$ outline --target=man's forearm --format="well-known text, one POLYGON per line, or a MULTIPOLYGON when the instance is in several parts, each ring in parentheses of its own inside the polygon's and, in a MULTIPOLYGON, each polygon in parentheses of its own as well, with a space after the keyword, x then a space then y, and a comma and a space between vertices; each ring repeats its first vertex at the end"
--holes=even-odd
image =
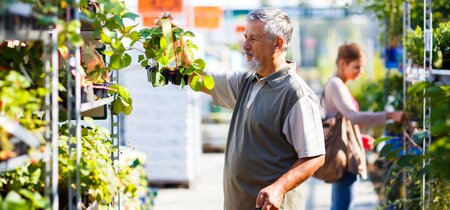
POLYGON ((298 159, 291 168, 276 181, 272 184, 281 188, 284 192, 284 194, 288 192, 296 187, 302 183, 315 173, 323 164, 325 160, 324 154, 319 156, 311 157, 298 159))

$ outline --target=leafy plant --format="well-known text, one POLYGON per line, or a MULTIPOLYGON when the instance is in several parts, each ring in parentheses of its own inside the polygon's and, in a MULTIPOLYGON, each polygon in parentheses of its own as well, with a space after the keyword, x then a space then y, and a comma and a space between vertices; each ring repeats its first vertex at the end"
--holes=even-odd
MULTIPOLYGON (((34 112, 40 110, 42 99, 47 91, 43 88, 34 89, 30 89, 31 83, 29 80, 16 71, 0 71, 0 114, 8 117, 12 120, 18 122, 35 134, 43 134, 45 122, 37 116, 34 112)), ((4 160, 16 155, 12 144, 9 140, 10 134, 0 127, 0 160, 4 160)))
MULTIPOLYGON (((408 88, 407 95, 412 95, 418 100, 422 100, 426 97, 430 97, 431 115, 430 119, 431 125, 431 130, 427 131, 412 133, 408 139, 416 144, 421 148, 423 147, 422 143, 428 132, 431 132, 432 140, 429 151, 426 155, 410 153, 406 155, 401 155, 403 150, 408 150, 407 146, 397 149, 393 149, 391 145, 384 146, 380 153, 380 157, 384 157, 391 165, 390 169, 386 175, 385 180, 385 194, 386 200, 382 205, 383 208, 405 208, 414 209, 423 205, 421 197, 422 176, 425 175, 432 183, 426 187, 431 187, 431 204, 430 209, 447 209, 450 205, 450 198, 447 196, 450 192, 450 174, 447 168, 450 163, 450 146, 448 132, 450 128, 450 109, 448 105, 450 102, 450 86, 437 86, 432 83, 426 82, 419 82, 408 88), (406 185, 410 193, 406 199, 398 195, 394 196, 390 195, 395 183, 397 186, 406 185), (402 172, 407 172, 408 176, 407 179, 402 181, 401 176, 402 172), (423 161, 430 161, 428 166, 423 168, 423 161)), ((378 139, 375 143, 379 143, 390 139, 378 139)), ((410 104, 414 101, 408 101, 410 104)))
MULTIPOLYGON (((390 41, 397 38, 402 36, 402 27, 403 4, 404 0, 360 0, 359 2, 364 4, 366 11, 372 12, 378 20, 379 24, 384 28, 387 23, 387 27, 384 33, 380 34, 380 38, 384 41, 390 41), (389 40, 383 40, 385 36, 389 40)), ((450 12, 450 6, 446 0, 433 0, 432 5, 433 17, 433 26, 434 28, 438 27, 437 23, 448 21, 450 20, 448 15, 450 12)), ((411 12, 411 24, 412 28, 423 25, 423 1, 415 1, 407 0, 410 4, 411 12)))
POLYGON ((42 196, 41 194, 24 189, 20 189, 18 192, 14 191, 10 191, 3 199, 1 195, 0 198, 0 208, 4 210, 23 210, 28 209, 26 210, 45 209, 51 209, 50 207, 50 203, 48 199, 48 198, 42 196))
MULTIPOLYGON (((183 76, 191 76, 190 86, 193 90, 198 91, 202 90, 202 88, 211 89, 214 87, 214 80, 209 76, 204 75, 203 70, 205 69, 206 65, 203 59, 193 59, 194 51, 199 49, 189 38, 195 37, 193 33, 189 31, 185 31, 179 27, 172 28, 170 36, 172 37, 174 43, 168 43, 167 39, 164 35, 161 27, 155 27, 150 29, 142 29, 139 33, 143 40, 144 38, 143 45, 145 50, 145 54, 139 56, 139 61, 144 68, 151 62, 156 61, 156 70, 152 72, 152 83, 154 87, 162 86, 168 83, 167 79, 164 75, 164 71, 167 70, 169 65, 174 65, 173 67, 183 76), (175 62, 175 64, 171 64, 171 60, 175 62)), ((184 87, 185 81, 181 79, 181 86, 184 87)))
POLYGON ((443 69, 450 69, 450 22, 445 22, 447 23, 440 23, 438 28, 435 31, 435 40, 434 44, 438 50, 439 56, 441 59, 439 67, 443 69))
POLYGON ((115 94, 115 99, 112 104, 113 109, 113 113, 117 115, 123 112, 126 116, 127 115, 131 114, 132 108, 132 102, 133 102, 129 92, 126 88, 122 86, 117 84, 112 84, 108 92, 111 94, 115 94))

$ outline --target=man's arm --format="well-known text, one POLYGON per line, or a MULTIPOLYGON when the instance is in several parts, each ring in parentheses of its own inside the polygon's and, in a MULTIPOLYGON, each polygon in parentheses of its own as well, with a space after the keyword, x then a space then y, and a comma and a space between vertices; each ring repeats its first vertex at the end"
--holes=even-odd
POLYGON ((324 154, 319 156, 303 158, 298 159, 291 168, 276 181, 272 184, 266 187, 260 191, 257 197, 256 204, 256 208, 260 208, 263 210, 279 209, 282 203, 285 194, 299 185, 309 178, 311 176, 324 164, 325 158, 324 154))

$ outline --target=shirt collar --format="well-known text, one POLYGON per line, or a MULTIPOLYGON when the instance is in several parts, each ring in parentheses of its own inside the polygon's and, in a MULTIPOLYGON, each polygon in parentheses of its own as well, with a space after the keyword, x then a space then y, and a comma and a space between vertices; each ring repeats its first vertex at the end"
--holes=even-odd
POLYGON ((262 80, 267 82, 271 87, 275 87, 280 83, 289 75, 290 71, 295 71, 296 65, 295 63, 291 61, 287 61, 287 64, 283 66, 283 67, 264 78, 260 78, 255 72, 253 80, 258 80, 256 81, 262 80))

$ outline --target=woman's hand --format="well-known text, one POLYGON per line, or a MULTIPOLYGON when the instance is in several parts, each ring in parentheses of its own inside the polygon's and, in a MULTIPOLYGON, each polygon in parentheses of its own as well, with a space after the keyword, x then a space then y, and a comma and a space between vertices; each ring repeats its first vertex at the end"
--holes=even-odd
POLYGON ((405 118, 405 112, 401 111, 397 111, 393 112, 388 112, 387 114, 387 118, 390 119, 394 120, 396 122, 403 122, 403 121, 405 118))

